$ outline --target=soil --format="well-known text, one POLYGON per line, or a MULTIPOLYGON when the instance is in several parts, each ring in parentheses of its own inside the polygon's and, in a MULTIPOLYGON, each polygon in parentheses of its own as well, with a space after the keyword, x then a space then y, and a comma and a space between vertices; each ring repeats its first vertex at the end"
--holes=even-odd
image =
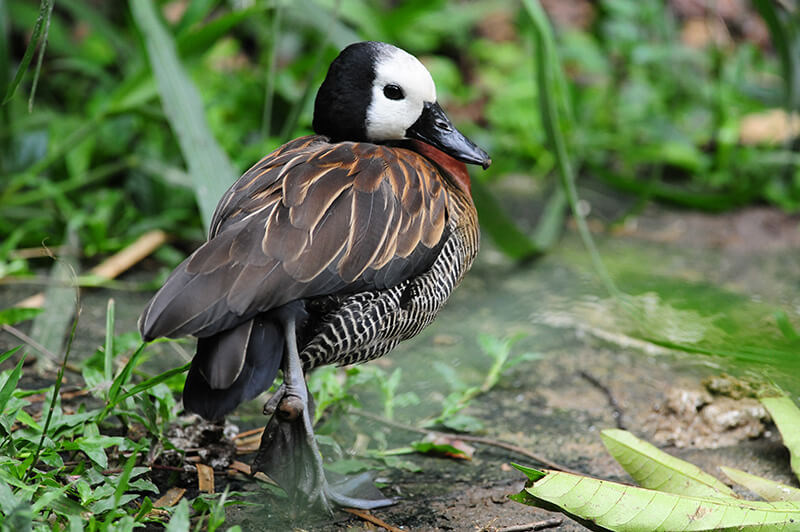
MULTIPOLYGON (((575 235, 570 232, 560 250, 535 264, 522 266, 509 265, 486 241, 479 262, 438 319, 427 331, 377 363, 386 369, 403 368, 404 391, 416 392, 422 404, 398 410, 397 418, 410 425, 434 412, 453 385, 431 371, 431 359, 448 363, 466 383, 480 383, 490 362, 481 352, 475 336, 483 331, 499 337, 523 331, 528 335, 514 347, 514 352, 535 351, 540 359, 522 363, 504 375, 496 387, 472 401, 463 413, 482 421, 485 437, 513 443, 563 466, 599 478, 630 482, 630 478, 603 448, 598 431, 620 426, 723 479, 717 467, 724 464, 795 486, 786 449, 763 411, 745 394, 727 394, 705 386, 726 369, 693 357, 650 349, 612 331, 570 320, 540 319, 553 301, 560 306, 601 292, 575 235)), ((796 219, 765 207, 712 216, 651 208, 613 235, 598 231, 601 255, 640 253, 646 258, 639 268, 690 280, 702 279, 730 291, 793 309, 798 308, 797 271, 796 251, 800 245, 796 219)), ((558 514, 512 502, 507 497, 523 488, 524 476, 509 465, 513 462, 542 468, 535 460, 495 446, 471 443, 477 449, 472 460, 458 460, 414 454, 401 457, 419 467, 419 473, 388 467, 377 472, 384 494, 400 498, 396 505, 370 512, 396 529, 421 531, 497 531, 509 527, 542 522, 554 530, 585 530, 582 526, 558 514)), ((253 454, 235 454, 229 437, 234 429, 214 432, 220 452, 198 459, 215 465, 216 488, 252 493, 247 499, 257 505, 228 507, 225 527, 239 523, 244 530, 305 530, 322 532, 381 529, 351 514, 338 512, 333 516, 290 516, 281 497, 264 483, 228 469, 234 459, 248 464, 253 454)), ((103 342, 105 302, 111 291, 87 290, 75 352, 90 354, 103 342)), ((355 417, 347 428, 374 442, 375 432, 382 432, 390 447, 406 445, 422 436, 355 417)), ((117 331, 135 330, 135 321, 149 294, 117 291, 117 331)), ((197 493, 197 478, 191 462, 185 464, 185 474, 162 474, 156 479, 164 491, 176 483, 188 488, 187 497, 197 493)), ((264 424, 259 402, 245 406, 233 421, 241 431, 264 424)), ((626 206, 611 202, 604 206, 603 192, 588 193, 597 219, 611 219, 626 206)), ((169 368, 184 362, 167 347, 164 356, 150 361, 151 367, 169 368)), ((152 275, 152 264, 145 263, 123 280, 142 279, 152 275)), ((3 293, 4 304, 30 294, 18 286, 3 293)), ((363 403, 364 410, 380 413, 380 400, 363 403)), ((521 217, 531 216, 520 201, 521 217)), ((180 446, 199 445, 187 439, 180 446)))

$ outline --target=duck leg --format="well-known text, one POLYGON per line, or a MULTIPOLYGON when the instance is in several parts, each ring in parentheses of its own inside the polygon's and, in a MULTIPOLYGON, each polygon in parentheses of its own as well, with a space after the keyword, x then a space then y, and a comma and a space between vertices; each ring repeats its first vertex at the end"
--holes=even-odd
POLYGON ((297 509, 316 508, 332 514, 333 505, 366 509, 376 508, 393 504, 395 500, 384 497, 374 486, 368 473, 333 483, 326 478, 321 455, 315 438, 312 422, 314 410, 313 401, 308 391, 296 343, 295 318, 290 316, 285 319, 285 349, 283 363, 284 382, 273 397, 265 404, 264 413, 272 416, 265 430, 254 464, 254 470, 264 472, 286 491, 292 507, 297 509))

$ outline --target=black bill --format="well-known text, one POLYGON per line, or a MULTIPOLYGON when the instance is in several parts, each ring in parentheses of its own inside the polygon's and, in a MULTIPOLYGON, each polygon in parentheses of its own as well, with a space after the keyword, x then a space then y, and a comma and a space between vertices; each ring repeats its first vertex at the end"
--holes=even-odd
POLYGON ((492 163, 489 155, 456 129, 438 103, 426 102, 422 113, 415 123, 406 132, 406 137, 418 139, 431 145, 460 161, 467 163, 481 165, 485 170, 492 163))

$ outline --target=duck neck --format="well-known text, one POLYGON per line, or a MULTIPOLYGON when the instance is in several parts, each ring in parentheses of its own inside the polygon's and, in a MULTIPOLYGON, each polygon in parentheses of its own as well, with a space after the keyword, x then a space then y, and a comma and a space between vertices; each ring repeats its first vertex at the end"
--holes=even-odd
POLYGON ((471 180, 465 164, 427 143, 417 140, 409 140, 411 149, 420 154, 432 162, 438 167, 466 194, 468 198, 471 198, 471 180))

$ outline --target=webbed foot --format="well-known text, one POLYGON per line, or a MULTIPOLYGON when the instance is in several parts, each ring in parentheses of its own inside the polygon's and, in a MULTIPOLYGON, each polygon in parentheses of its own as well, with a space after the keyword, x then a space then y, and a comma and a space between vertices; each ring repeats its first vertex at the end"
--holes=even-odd
POLYGON ((258 454, 253 465, 255 470, 264 472, 286 491, 293 508, 300 510, 314 508, 332 514, 334 506, 372 509, 394 504, 397 500, 385 497, 374 485, 370 473, 364 473, 354 476, 344 476, 328 479, 324 470, 322 459, 314 434, 312 424, 313 408, 303 384, 305 394, 298 394, 289 387, 280 389, 273 398, 280 396, 276 401, 270 400, 264 410, 273 414, 264 432, 258 454), (297 409, 301 402, 297 399, 306 399, 306 403, 297 409))
POLYGON ((364 509, 371 509, 393 504, 396 500, 384 497, 373 484, 369 474, 346 477, 329 482, 324 471, 322 459, 314 434, 313 425, 314 405, 307 388, 301 363, 297 349, 293 318, 289 317, 286 322, 286 347, 283 363, 284 382, 265 406, 264 413, 271 416, 263 435, 258 453, 253 464, 253 470, 264 472, 286 491, 293 509, 302 511, 316 507, 332 515, 334 505, 364 509))

